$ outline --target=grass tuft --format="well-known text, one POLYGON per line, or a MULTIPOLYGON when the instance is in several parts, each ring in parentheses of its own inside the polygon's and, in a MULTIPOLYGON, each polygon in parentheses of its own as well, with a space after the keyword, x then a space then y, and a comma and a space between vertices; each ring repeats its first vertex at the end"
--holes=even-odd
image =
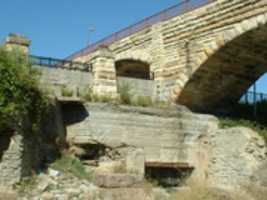
POLYGON ((57 160, 50 166, 54 169, 65 173, 69 173, 75 176, 80 179, 83 179, 92 180, 93 177, 92 174, 87 172, 84 167, 81 161, 78 159, 74 157, 67 155, 62 155, 60 159, 57 160))

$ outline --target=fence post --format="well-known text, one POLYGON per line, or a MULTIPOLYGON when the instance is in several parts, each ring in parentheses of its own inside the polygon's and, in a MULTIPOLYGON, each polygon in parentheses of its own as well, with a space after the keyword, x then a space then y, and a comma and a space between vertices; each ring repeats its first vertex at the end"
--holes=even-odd
POLYGON ((256 91, 257 87, 256 89, 256 83, 254 83, 253 88, 253 114, 255 119, 257 116, 257 97, 256 94, 257 96, 256 91))

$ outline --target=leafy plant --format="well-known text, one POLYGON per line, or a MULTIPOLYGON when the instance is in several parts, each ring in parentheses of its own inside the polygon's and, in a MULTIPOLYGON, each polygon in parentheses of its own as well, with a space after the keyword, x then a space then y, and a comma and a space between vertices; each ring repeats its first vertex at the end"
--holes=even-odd
POLYGON ((62 155, 60 159, 57 160, 50 166, 56 170, 66 173, 69 173, 81 179, 85 179, 90 180, 93 178, 91 173, 88 173, 85 169, 83 165, 80 160, 74 157, 67 155, 62 155))
POLYGON ((65 86, 62 86, 61 89, 61 95, 65 97, 72 97, 74 92, 72 92, 74 91, 65 86))
POLYGON ((41 116, 47 106, 49 102, 46 96, 39 86, 39 75, 38 71, 32 69, 31 64, 27 56, 23 54, 17 50, 8 51, 2 47, 0 47, 0 129, 17 129, 21 128, 22 121, 27 118, 34 124, 33 128, 37 126, 41 119, 41 116))

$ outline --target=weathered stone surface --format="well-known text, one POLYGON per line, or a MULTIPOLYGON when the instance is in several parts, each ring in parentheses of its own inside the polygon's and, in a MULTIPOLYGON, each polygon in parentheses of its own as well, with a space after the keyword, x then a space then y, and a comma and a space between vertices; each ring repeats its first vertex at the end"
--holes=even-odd
POLYGON ((192 154, 196 156, 191 160, 196 161, 193 165, 197 167, 195 171, 196 175, 200 171, 205 174, 205 178, 211 185, 215 185, 219 187, 235 187, 250 183, 250 178, 267 158, 263 139, 255 132, 247 128, 234 128, 222 130, 217 130, 205 138, 205 134, 203 134, 201 139, 195 143, 195 147, 200 145, 197 151, 192 150, 192 154))
POLYGON ((142 200, 151 200, 155 199, 153 197, 152 190, 148 189, 148 190, 140 188, 121 188, 119 189, 101 189, 100 192, 100 199, 103 200, 131 200, 135 199, 142 200))
POLYGON ((100 187, 107 188, 118 188, 131 187, 139 184, 142 183, 143 179, 144 178, 136 175, 128 174, 120 174, 116 173, 118 174, 97 174, 95 180, 95 184, 100 187))
POLYGON ((255 183, 255 185, 264 186, 262 187, 267 187, 267 161, 263 163, 257 168, 259 169, 256 169, 251 178, 251 181, 255 183))
POLYGON ((141 177, 144 177, 145 171, 145 157, 144 150, 142 149, 135 149, 133 150, 128 152, 128 154, 126 158, 126 169, 128 173, 135 174, 141 177))
POLYGON ((16 191, 14 190, 10 190, 9 188, 1 187, 0 188, 0 200, 16 200, 18 199, 18 195, 16 191))
MULTIPOLYGON (((142 164, 144 159, 145 164, 153 162, 160 164, 174 164, 184 163, 194 168, 191 178, 206 182, 221 187, 232 187, 241 185, 245 182, 249 182, 250 178, 263 162, 267 160, 266 149, 263 139, 256 133, 250 129, 244 128, 220 129, 218 126, 218 119, 212 116, 206 115, 194 114, 182 107, 175 107, 168 109, 139 108, 123 106, 114 106, 107 104, 87 104, 85 106, 89 113, 89 117, 77 124, 73 124, 67 127, 67 138, 74 143, 81 144, 91 143, 98 144, 102 144, 116 150, 125 158, 127 172, 131 168, 141 174, 143 169, 142 164), (139 149, 143 149, 144 157, 140 154, 140 159, 139 161, 139 149)), ((112 164, 108 169, 114 168, 112 164)))
POLYGON ((119 150, 123 147, 136 148, 140 148, 144 149, 144 154, 146 162, 165 162, 169 163, 184 162, 188 162, 188 158, 187 154, 189 145, 204 132, 209 132, 218 126, 218 122, 217 119, 211 116, 203 115, 195 115, 189 112, 185 112, 183 107, 175 107, 168 109, 160 109, 119 106, 114 106, 107 104, 95 104, 91 103, 85 105, 85 109, 89 112, 89 116, 79 123, 67 126, 67 140, 77 144, 98 143, 119 150))

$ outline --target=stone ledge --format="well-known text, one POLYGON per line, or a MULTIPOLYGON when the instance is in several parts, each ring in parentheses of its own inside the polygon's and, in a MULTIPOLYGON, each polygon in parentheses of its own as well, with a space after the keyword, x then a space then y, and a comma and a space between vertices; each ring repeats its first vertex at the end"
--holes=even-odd
POLYGON ((139 176, 127 174, 97 174, 95 180, 95 184, 100 187, 107 188, 118 188, 131 187, 142 183, 143 182, 143 178, 139 176))

